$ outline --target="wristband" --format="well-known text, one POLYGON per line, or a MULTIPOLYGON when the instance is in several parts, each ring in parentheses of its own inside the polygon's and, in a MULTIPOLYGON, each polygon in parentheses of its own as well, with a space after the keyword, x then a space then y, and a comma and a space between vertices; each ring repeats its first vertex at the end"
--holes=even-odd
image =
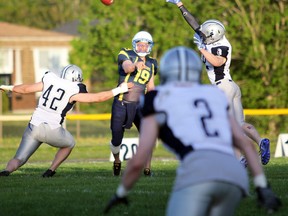
POLYGON ((2 85, 1 84, 0 89, 2 89, 6 91, 12 91, 14 87, 14 85, 2 85))
POLYGON ((253 180, 255 188, 256 187, 266 188, 267 186, 267 180, 264 174, 260 174, 260 175, 255 176, 253 180))
POLYGON ((119 87, 112 89, 113 96, 115 96, 121 93, 121 88, 119 87))
POLYGON ((124 184, 120 184, 117 189, 116 194, 119 198, 123 198, 123 197, 127 196, 128 192, 128 190, 122 185, 124 184))

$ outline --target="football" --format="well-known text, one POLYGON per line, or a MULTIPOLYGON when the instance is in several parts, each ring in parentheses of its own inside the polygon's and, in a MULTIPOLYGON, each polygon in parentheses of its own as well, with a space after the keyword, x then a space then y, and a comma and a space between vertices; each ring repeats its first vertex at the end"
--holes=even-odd
POLYGON ((115 1, 113 0, 101 0, 101 2, 105 5, 109 6, 110 5, 115 1))

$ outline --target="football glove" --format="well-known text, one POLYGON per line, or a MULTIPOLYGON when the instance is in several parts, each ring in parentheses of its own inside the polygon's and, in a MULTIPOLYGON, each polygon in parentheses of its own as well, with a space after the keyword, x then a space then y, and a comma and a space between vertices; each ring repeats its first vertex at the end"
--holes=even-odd
POLYGON ((273 212, 278 210, 278 209, 281 205, 281 201, 274 193, 271 189, 272 188, 267 187, 263 188, 264 187, 257 187, 256 190, 258 202, 259 205, 267 209, 268 213, 273 213, 273 212))
POLYGON ((8 91, 8 92, 13 90, 14 86, 12 85, 0 85, 0 90, 4 91, 8 91))
POLYGON ((116 88, 112 89, 113 96, 115 96, 121 93, 124 93, 128 91, 128 84, 124 82, 122 83, 121 84, 121 85, 116 88))
POLYGON ((127 206, 129 205, 129 204, 128 200, 126 196, 121 198, 119 197, 115 194, 111 199, 107 205, 104 210, 104 214, 108 213, 111 209, 113 207, 117 205, 124 204, 127 206))
POLYGON ((205 45, 202 38, 196 33, 195 32, 193 39, 194 37, 194 42, 197 47, 199 50, 204 49, 205 49, 205 45))
POLYGON ((166 0, 166 2, 176 4, 180 2, 180 0, 166 0))

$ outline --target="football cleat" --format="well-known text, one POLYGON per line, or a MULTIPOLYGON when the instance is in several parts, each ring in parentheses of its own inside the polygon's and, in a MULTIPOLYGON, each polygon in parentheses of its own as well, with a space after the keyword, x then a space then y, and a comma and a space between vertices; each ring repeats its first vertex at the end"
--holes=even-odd
POLYGON ((248 164, 248 163, 245 157, 243 156, 241 156, 239 160, 240 164, 242 164, 244 168, 247 168, 248 164))
POLYGON ((145 168, 143 172, 145 176, 152 176, 152 172, 151 172, 150 168, 145 168))
POLYGON ((4 170, 0 172, 0 176, 9 176, 10 174, 10 172, 6 170, 4 170))
POLYGON ((48 178, 53 176, 56 172, 49 169, 45 171, 42 175, 43 178, 48 178))
POLYGON ((261 161, 263 165, 269 164, 268 163, 270 159, 270 140, 266 138, 265 138, 263 139, 262 139, 259 146, 260 150, 259 153, 261 157, 261 161))
POLYGON ((119 163, 114 162, 113 165, 113 172, 114 176, 119 176, 121 171, 121 162, 119 163))

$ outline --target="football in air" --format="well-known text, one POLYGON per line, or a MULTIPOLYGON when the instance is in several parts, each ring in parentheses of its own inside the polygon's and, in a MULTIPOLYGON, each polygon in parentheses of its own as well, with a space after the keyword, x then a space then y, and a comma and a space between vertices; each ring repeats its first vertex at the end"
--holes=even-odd
POLYGON ((109 6, 110 5, 115 1, 113 0, 101 0, 101 2, 105 5, 109 6))

